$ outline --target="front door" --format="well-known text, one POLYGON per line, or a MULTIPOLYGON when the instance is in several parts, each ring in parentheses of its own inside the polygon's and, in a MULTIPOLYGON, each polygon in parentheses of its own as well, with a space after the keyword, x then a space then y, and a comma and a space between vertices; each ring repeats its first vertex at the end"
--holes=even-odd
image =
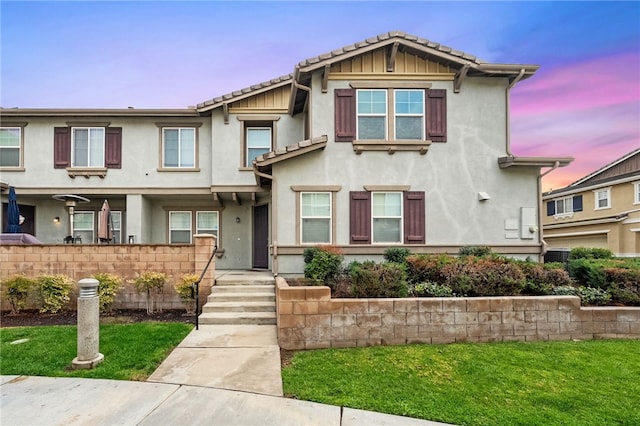
POLYGON ((269 260, 269 250, 268 227, 268 205, 263 205, 259 206, 255 206, 253 210, 253 268, 268 268, 269 260))

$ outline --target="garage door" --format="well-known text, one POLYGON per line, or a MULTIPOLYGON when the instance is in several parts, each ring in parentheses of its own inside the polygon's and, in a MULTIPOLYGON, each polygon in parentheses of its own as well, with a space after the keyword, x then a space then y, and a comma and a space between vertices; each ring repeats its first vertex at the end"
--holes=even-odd
POLYGON ((555 238, 551 235, 545 235, 544 238, 549 246, 549 249, 557 249, 564 248, 569 249, 577 247, 600 248, 608 249, 607 234, 597 234, 595 235, 578 236, 568 237, 559 237, 555 238))

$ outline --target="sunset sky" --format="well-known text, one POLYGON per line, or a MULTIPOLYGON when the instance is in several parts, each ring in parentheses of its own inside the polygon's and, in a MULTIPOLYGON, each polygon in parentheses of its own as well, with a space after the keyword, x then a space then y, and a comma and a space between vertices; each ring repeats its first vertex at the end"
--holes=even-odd
POLYGON ((541 68, 534 77, 518 84, 511 92, 511 136, 513 153, 522 156, 575 156, 573 165, 550 173, 543 181, 543 190, 558 189, 640 147, 640 2, 438 2, 424 1, 402 2, 243 2, 193 1, 62 2, 0 1, 0 106, 7 108, 185 108, 226 93, 290 73, 299 61, 393 30, 401 30, 471 54, 487 62, 539 64, 541 68))

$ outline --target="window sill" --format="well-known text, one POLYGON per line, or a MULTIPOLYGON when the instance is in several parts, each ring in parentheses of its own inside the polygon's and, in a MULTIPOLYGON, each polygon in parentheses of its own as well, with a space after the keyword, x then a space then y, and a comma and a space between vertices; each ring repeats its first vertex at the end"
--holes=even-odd
POLYGON ((85 168, 77 167, 70 167, 66 169, 70 178, 74 179, 78 176, 82 176, 88 179, 93 176, 96 176, 102 179, 106 176, 108 168, 98 167, 85 168))
POLYGON ((554 215, 554 219, 556 220, 568 218, 573 218, 574 214, 574 212, 570 212, 572 213, 566 213, 554 215))
POLYGON ((5 167, 0 167, 0 171, 9 172, 24 172, 26 168, 22 167, 11 167, 7 166, 5 167))
POLYGON ((251 167, 241 167, 237 170, 242 171, 252 171, 255 170, 251 167))
POLYGON ((188 168, 172 167, 170 168, 166 167, 157 168, 158 173, 159 172, 200 172, 200 168, 198 167, 192 168, 188 168))
POLYGON ((427 153, 428 149, 431 144, 431 140, 399 140, 395 141, 383 140, 355 140, 353 143, 353 148, 356 154, 360 154, 364 151, 386 151, 389 155, 393 155, 396 151, 419 151, 421 155, 425 155, 427 153))
POLYGON ((595 211, 604 210, 611 209, 611 206, 606 206, 604 207, 597 207, 594 209, 595 211))

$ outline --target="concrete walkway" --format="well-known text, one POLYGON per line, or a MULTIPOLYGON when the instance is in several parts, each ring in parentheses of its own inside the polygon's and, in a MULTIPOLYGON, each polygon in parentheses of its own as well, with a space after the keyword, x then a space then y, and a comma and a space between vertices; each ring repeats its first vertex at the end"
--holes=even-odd
MULTIPOLYGON (((19 376, 1 376, 0 421, 1 426, 20 425, 237 425, 313 425, 336 426, 375 425, 415 426, 439 425, 440 423, 284 398, 281 377, 280 351, 277 340, 277 331, 275 325, 201 325, 188 335, 149 378, 147 382, 135 382, 110 380, 19 376)), ((246 277, 260 277, 266 273, 248 273, 246 277)), ((217 275, 224 276, 226 272, 220 271, 217 275)))

